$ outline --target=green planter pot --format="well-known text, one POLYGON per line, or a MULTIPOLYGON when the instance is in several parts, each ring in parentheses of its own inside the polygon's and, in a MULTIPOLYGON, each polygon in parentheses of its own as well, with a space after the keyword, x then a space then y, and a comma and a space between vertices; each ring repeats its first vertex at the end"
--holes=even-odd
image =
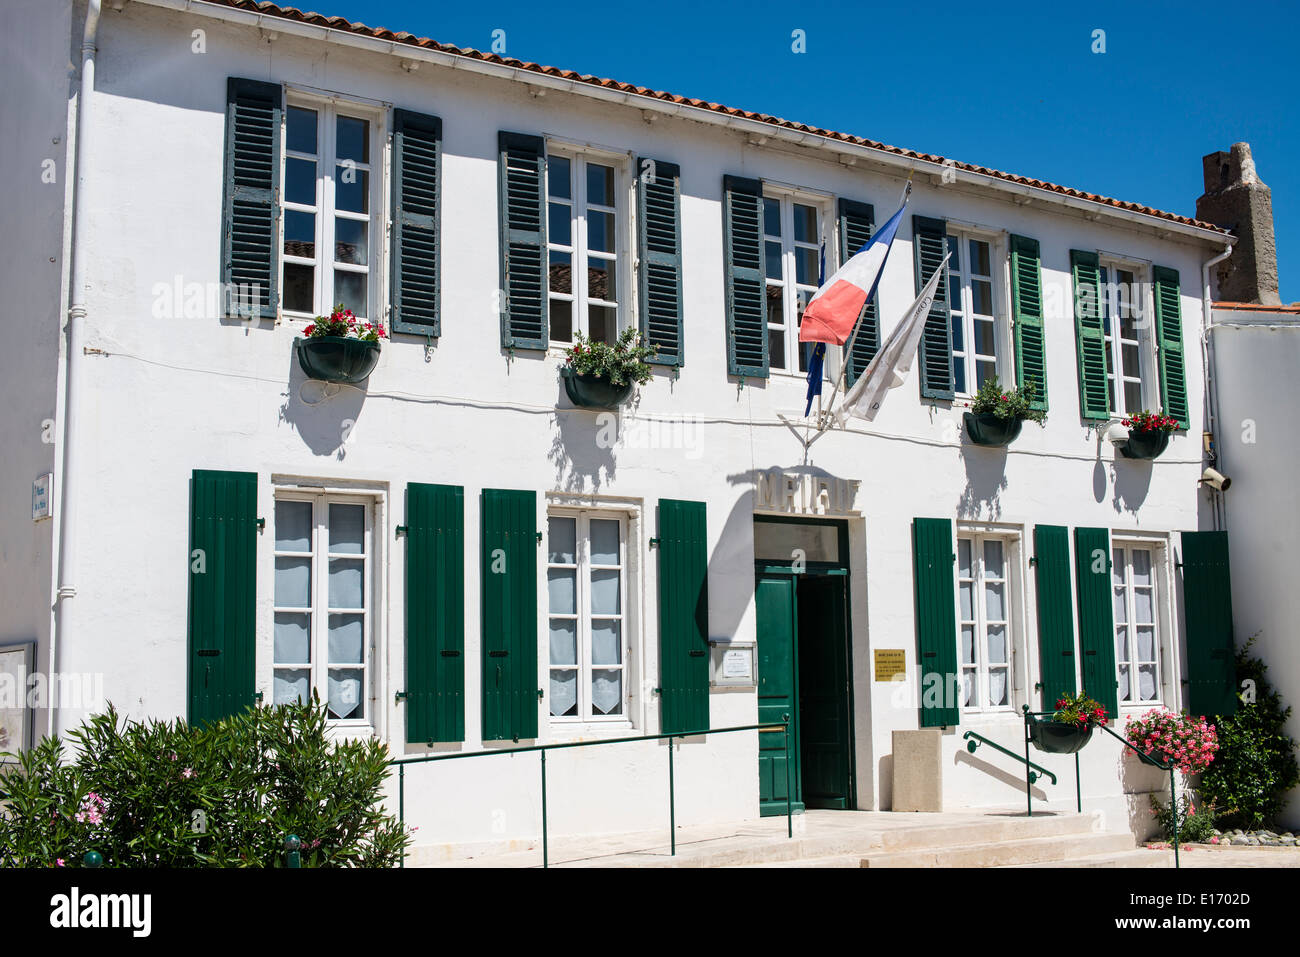
POLYGON ((965 412, 964 422, 967 433, 974 444, 987 447, 1005 447, 1018 437, 1022 428, 1023 420, 1019 418, 1000 418, 992 413, 981 413, 965 412))
POLYGON ((1052 721, 1034 721, 1031 725, 1031 741, 1038 750, 1048 753, 1067 754, 1075 753, 1082 749, 1092 737, 1093 726, 1089 724, 1081 728, 1077 724, 1052 721))
POLYGON ((300 367, 308 378, 331 382, 354 384, 364 381, 374 369, 379 359, 380 345, 379 341, 371 342, 345 337, 324 336, 313 338, 299 338, 294 341, 300 367))
POLYGON ((567 396, 575 406, 593 408, 612 408, 624 404, 630 397, 634 388, 634 383, 630 381, 622 385, 614 385, 604 378, 574 373, 571 368, 566 367, 561 371, 567 396))
POLYGON ((1154 459, 1164 452, 1170 441, 1171 433, 1166 431, 1147 431, 1143 432, 1131 431, 1127 442, 1119 448, 1123 456, 1131 459, 1146 460, 1154 459))

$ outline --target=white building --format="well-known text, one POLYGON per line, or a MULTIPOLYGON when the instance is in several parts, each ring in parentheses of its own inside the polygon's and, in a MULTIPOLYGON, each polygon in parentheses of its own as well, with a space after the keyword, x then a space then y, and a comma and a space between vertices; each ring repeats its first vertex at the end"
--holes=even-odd
MULTIPOLYGON (((205 717, 318 689, 345 734, 376 734, 399 756, 747 725, 792 716, 797 800, 810 806, 891 809, 892 732, 941 727, 944 806, 1013 805, 1023 800, 1023 767, 989 748, 967 752, 967 731, 1021 751, 1021 706, 1052 708, 1057 690, 1083 687, 1123 715, 1156 705, 1211 710, 1232 699, 1225 570, 1202 486, 1204 267, 1231 242, 1225 231, 1178 215, 765 116, 243 0, 106 2, 83 63, 86 6, 20 0, 0 58, 9 134, 0 138, 2 169, 31 183, 11 199, 2 281, 13 316, 3 362, 4 511, 0 524, 0 645, 34 640, 39 669, 103 675, 104 694, 129 716, 205 717), (954 257, 916 369, 874 420, 825 435, 807 451, 778 415, 804 411, 796 317, 825 243, 828 273, 893 211, 909 175, 915 188, 852 371, 859 372, 949 246, 954 257), (600 336, 631 325, 649 331, 666 361, 617 415, 572 407, 561 381, 562 351, 577 330, 600 336), (307 381, 294 355, 305 326, 337 300, 395 330, 360 388, 307 381), (963 428, 963 400, 994 370, 1004 382, 1045 381, 1049 418, 1001 450, 974 446, 963 428), (1182 425, 1158 460, 1130 461, 1103 434, 1126 412, 1166 408, 1182 425), (710 687, 710 662, 756 640, 757 686, 710 687), (29 487, 52 472, 51 520, 27 515, 29 487), (261 310, 230 308, 223 283, 257 284, 261 310), (923 678, 958 691, 922 703, 923 678)), ((424 845, 532 839, 540 830, 538 760, 523 754, 408 768, 405 808, 424 845)), ((667 745, 657 741, 555 752, 547 769, 552 833, 648 829, 666 815, 667 745)), ((687 738, 675 750, 679 823, 738 820, 785 807, 778 736, 743 732, 687 738)), ((1106 810, 1112 827, 1148 828, 1146 793, 1164 782, 1100 738, 1081 753, 1083 805, 1106 810)), ((1073 809, 1070 759, 1035 756, 1063 777, 1035 797, 1073 809)), ((68 706, 35 713, 36 732, 64 732, 85 714, 68 706)))

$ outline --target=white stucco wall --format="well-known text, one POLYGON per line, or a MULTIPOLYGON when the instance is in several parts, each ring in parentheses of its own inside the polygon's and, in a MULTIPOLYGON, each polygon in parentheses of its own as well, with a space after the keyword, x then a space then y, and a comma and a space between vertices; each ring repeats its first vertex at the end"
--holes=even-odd
MULTIPOLYGON (((1007 453, 963 445, 960 408, 920 401, 914 372, 872 425, 821 439, 808 458, 775 413, 803 407, 804 379, 785 375, 739 383, 726 372, 721 199, 723 174, 739 174, 873 202, 879 218, 891 213, 903 181, 896 175, 840 165, 830 153, 746 144, 744 137, 681 119, 646 122, 636 109, 610 107, 432 66, 408 75, 391 56, 340 50, 283 35, 269 43, 251 31, 205 20, 207 53, 191 53, 192 18, 135 4, 103 21, 95 115, 88 344, 105 352, 84 362, 81 630, 66 636, 65 660, 105 675, 105 694, 130 716, 185 714, 189 480, 193 468, 257 471, 260 514, 271 516, 276 483, 295 479, 374 492, 380 569, 376 731, 404 753, 403 714, 392 695, 403 687, 402 544, 395 537, 408 481, 464 485, 466 509, 466 751, 479 748, 479 494, 482 488, 537 489, 541 524, 548 500, 612 502, 630 509, 636 523, 633 731, 658 731, 655 553, 649 549, 658 498, 688 498, 708 503, 710 634, 750 639, 754 636, 752 527, 754 470, 808 471, 861 481, 850 529, 855 715, 859 806, 888 808, 890 732, 917 726, 915 699, 898 700, 870 679, 873 648, 903 648, 915 667, 911 521, 918 516, 985 521, 1021 534, 1016 624, 1022 638, 1015 662, 1017 702, 1036 701, 1037 632, 1029 560, 1033 525, 1103 526, 1169 543, 1170 532, 1197 528, 1202 392, 1196 349, 1200 311, 1196 280, 1209 247, 1106 220, 1094 222, 1037 201, 1022 206, 964 183, 918 181, 909 211, 1040 239, 1048 305, 1047 360, 1051 414, 1045 429, 1030 424, 1007 453), (387 344, 367 386, 321 401, 292 358, 295 324, 157 316, 158 286, 217 282, 226 76, 284 81, 438 114, 444 122, 442 337, 431 345, 404 335, 387 344), (539 133, 681 163, 686 360, 679 379, 658 373, 620 427, 645 429, 653 418, 689 419, 689 448, 599 447, 595 414, 566 408, 555 355, 502 353, 497 308, 497 130, 539 133), (1069 269, 1071 248, 1094 249, 1178 269, 1183 278, 1191 426, 1154 465, 1123 460, 1079 420, 1069 269)), ((529 839, 537 834, 538 759, 528 755, 449 762, 408 770, 406 808, 423 844, 529 839)), ((661 744, 558 753, 547 765, 553 833, 666 827, 667 760, 661 744)), ((734 820, 757 814, 756 744, 749 734, 685 743, 677 754, 678 822, 734 820)), ((944 792, 949 807, 1015 804, 1024 798, 1018 765, 986 749, 969 756, 959 735, 972 728, 1014 747, 1021 719, 1010 714, 964 725, 945 737, 944 792)), ((1083 752, 1084 806, 1106 808, 1116 825, 1145 815, 1145 797, 1124 796, 1155 786, 1100 741, 1083 752)), ((886 328, 914 298, 909 215, 878 291, 886 328)), ((270 699, 272 541, 268 533, 258 543, 258 686, 270 699)), ((755 696, 732 692, 711 697, 713 727, 756 721, 755 696)), ((1162 609, 1167 634, 1179 635, 1181 602, 1167 590, 1162 609)), ((1047 795, 1055 808, 1073 808, 1072 770, 1047 795)), ((1178 695, 1178 640, 1174 637, 1167 686, 1178 695)), ((545 674, 546 643, 538 641, 539 674, 545 674)), ((1174 586, 1171 549, 1165 549, 1167 582, 1174 586)), ((1067 773, 1067 759, 1041 762, 1067 773)))

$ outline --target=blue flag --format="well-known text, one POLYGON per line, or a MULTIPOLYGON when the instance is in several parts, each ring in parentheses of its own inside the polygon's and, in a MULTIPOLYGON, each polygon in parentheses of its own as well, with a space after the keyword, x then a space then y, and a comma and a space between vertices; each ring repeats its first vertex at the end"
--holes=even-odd
MULTIPOLYGON (((813 343, 809 354, 807 379, 808 383, 805 416, 809 415, 814 398, 822 394, 824 360, 826 352, 826 343, 822 342, 813 343)), ((825 277, 825 245, 823 242, 820 252, 819 275, 819 290, 824 283, 825 277)))

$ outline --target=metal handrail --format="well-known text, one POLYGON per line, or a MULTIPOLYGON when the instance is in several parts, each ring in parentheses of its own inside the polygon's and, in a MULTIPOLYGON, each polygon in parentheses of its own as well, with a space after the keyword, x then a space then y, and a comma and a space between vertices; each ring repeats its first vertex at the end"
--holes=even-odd
POLYGON ((1171 818, 1173 831, 1172 839, 1175 861, 1175 869, 1180 868, 1179 853, 1178 820, 1179 811, 1177 804, 1175 778, 1175 773, 1176 766, 1172 761, 1166 764, 1140 750, 1125 738, 1121 736, 1105 725, 1097 725, 1102 729, 1118 740, 1127 748, 1138 754, 1140 758, 1158 768, 1168 771, 1170 779, 1171 810, 1171 818))
POLYGON ((1045 776, 1051 779, 1053 785, 1058 783, 1054 773, 1026 759, 980 734, 968 730, 963 736, 964 741, 970 739, 966 747, 970 753, 974 753, 980 744, 985 744, 1006 755, 1026 765, 1030 770, 1027 781, 1031 784, 1036 782, 1039 776, 1045 776))
MULTIPOLYGON (((392 759, 388 764, 399 766, 399 820, 404 828, 405 782, 405 765, 450 760, 510 755, 527 752, 540 752, 541 766, 541 792, 543 859, 543 868, 549 868, 549 856, 546 789, 546 752, 553 750, 661 740, 668 739, 670 807, 670 843, 672 856, 676 854, 675 813, 675 779, 672 739, 747 731, 783 732, 785 753, 787 837, 793 838, 790 745, 790 718, 787 714, 778 722, 689 731, 620 737, 595 740, 534 745, 521 747, 446 754, 420 755, 392 759)), ((400 866, 405 866, 406 850, 404 846, 400 866)))

